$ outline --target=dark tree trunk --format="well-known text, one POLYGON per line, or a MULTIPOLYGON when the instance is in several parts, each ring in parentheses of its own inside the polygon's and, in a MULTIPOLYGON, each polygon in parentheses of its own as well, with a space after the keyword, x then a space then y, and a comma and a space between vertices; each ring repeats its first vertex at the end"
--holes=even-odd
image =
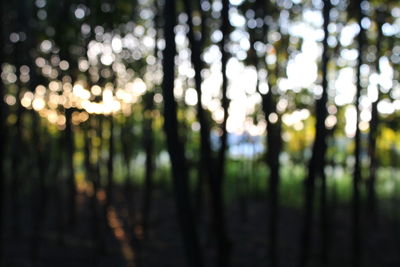
POLYGON ((18 167, 21 159, 19 158, 21 149, 23 149, 22 138, 22 111, 18 107, 17 116, 17 120, 15 126, 15 135, 13 138, 13 147, 11 164, 12 168, 11 185, 11 191, 12 211, 13 229, 13 233, 18 236, 19 235, 20 217, 20 205, 19 201, 20 193, 20 183, 21 171, 19 167, 18 167))
POLYGON ((326 107, 328 100, 328 74, 329 52, 329 48, 328 44, 329 34, 328 28, 330 21, 330 16, 331 4, 329 0, 324 0, 323 16, 324 20, 323 28, 324 32, 323 46, 322 61, 321 67, 322 71, 322 95, 320 99, 316 101, 317 120, 318 122, 316 125, 316 139, 314 143, 318 143, 316 142, 317 138, 321 143, 321 149, 320 153, 321 157, 318 163, 318 172, 323 172, 325 165, 321 163, 325 163, 327 144, 328 131, 325 126, 325 121, 328 114, 327 107, 326 107))
POLYGON ((208 182, 215 172, 215 168, 211 153, 210 140, 210 126, 206 118, 205 112, 202 106, 202 93, 201 88, 202 81, 201 72, 204 66, 204 62, 202 61, 201 56, 205 35, 204 34, 205 27, 204 22, 205 17, 201 7, 201 0, 199 2, 199 10, 201 14, 201 37, 197 39, 194 31, 192 11, 192 1, 188 0, 184 0, 184 5, 185 11, 188 16, 187 22, 189 29, 188 33, 187 33, 191 50, 191 62, 195 71, 195 87, 197 94, 198 101, 196 106, 197 112, 197 119, 200 125, 200 147, 201 153, 198 170, 198 178, 196 188, 196 197, 195 208, 197 218, 200 219, 202 210, 204 179, 206 177, 208 182), (208 162, 213 165, 207 167, 208 162))
POLYGON ((98 145, 97 146, 97 160, 95 164, 96 181, 97 181, 98 190, 100 190, 102 186, 102 170, 101 166, 104 165, 104 164, 102 156, 102 152, 104 145, 103 127, 104 125, 104 115, 100 114, 96 116, 96 121, 95 128, 97 136, 98 137, 100 141, 98 145))
POLYGON ((121 126, 121 141, 123 145, 122 147, 124 160, 126 168, 126 173, 124 185, 124 189, 126 204, 127 204, 129 225, 133 226, 135 223, 135 193, 133 181, 131 164, 132 156, 134 135, 132 133, 132 124, 130 120, 132 118, 127 117, 125 121, 123 126, 121 126))
MULTIPOLYGON (((257 83, 257 90, 260 94, 262 98, 262 107, 264 115, 267 121, 267 132, 266 141, 268 150, 266 156, 266 162, 269 168, 268 191, 268 200, 269 210, 268 217, 269 221, 268 226, 268 258, 271 266, 278 266, 278 234, 279 202, 279 197, 280 165, 279 158, 282 144, 281 129, 281 120, 279 116, 276 112, 276 101, 272 91, 272 80, 277 77, 272 77, 273 75, 277 76, 279 66, 277 63, 275 74, 272 74, 272 70, 269 70, 268 80, 269 88, 270 88, 267 94, 261 94, 259 88, 259 80, 257 83), (273 121, 269 118, 271 114, 276 114, 278 117, 277 121, 273 121)), ((262 61, 257 58, 256 61, 256 69, 258 73, 259 67, 267 67, 263 64, 261 64, 262 61)), ((263 30, 267 33, 266 29, 263 30)))
MULTIPOLYGON (((3 263, 3 229, 4 213, 3 215, 4 207, 4 192, 5 194, 4 186, 5 182, 4 179, 5 175, 4 168, 5 150, 5 146, 7 142, 6 139, 7 134, 6 133, 6 127, 5 123, 6 119, 6 109, 4 101, 0 101, 0 265, 4 264, 3 263)), ((0 64, 3 64, 4 60, 3 55, 4 39, 4 22, 5 24, 3 13, 3 2, 4 1, 0 0, 0 64)), ((0 100, 4 99, 5 91, 4 85, 0 81, 0 100)))
POLYGON ((321 200, 320 205, 321 219, 322 241, 321 252, 323 264, 326 264, 327 258, 327 233, 326 192, 326 177, 324 173, 326 148, 327 148, 326 138, 327 134, 327 130, 325 126, 325 121, 328 113, 326 108, 328 97, 327 67, 329 59, 328 54, 328 36, 329 38, 328 26, 330 22, 329 16, 330 10, 330 0, 325 0, 323 9, 324 25, 323 24, 324 32, 322 62, 322 87, 323 89, 321 98, 316 101, 316 134, 312 150, 312 154, 308 169, 308 176, 305 182, 305 200, 303 229, 301 235, 301 243, 300 266, 303 267, 307 265, 309 259, 311 246, 314 210, 315 186, 315 181, 318 176, 321 178, 321 200))
MULTIPOLYGON (((144 97, 143 135, 144 139, 144 147, 146 156, 145 167, 145 191, 143 197, 142 215, 142 219, 143 237, 147 239, 148 237, 148 233, 149 219, 151 212, 151 206, 153 187, 153 171, 155 166, 154 155, 154 145, 153 122, 153 117, 152 113, 154 108, 154 92, 148 92, 144 97)), ((157 43, 159 36, 159 8, 157 0, 154 3, 154 10, 155 14, 154 21, 154 27, 156 31, 155 42, 157 43)), ((158 48, 156 44, 154 51, 154 55, 157 59, 158 55, 158 48)))
MULTIPOLYGON (((65 108, 65 119, 64 142, 62 145, 66 151, 66 165, 68 174, 67 181, 68 192, 67 197, 67 222, 70 227, 74 227, 76 223, 76 194, 75 171, 73 161, 73 157, 75 152, 74 137, 72 126, 72 116, 73 108, 65 108)), ((57 11, 58 15, 65 19, 57 21, 55 28, 55 34, 54 38, 56 45, 60 48, 59 55, 61 60, 66 60, 70 66, 68 74, 71 76, 72 84, 76 81, 76 73, 77 65, 71 56, 69 49, 72 40, 68 40, 68 35, 64 34, 67 32, 66 26, 70 24, 70 9, 71 5, 70 1, 62 0, 58 2, 58 9, 57 11)))
POLYGON ((65 112, 66 121, 65 136, 65 145, 67 154, 67 158, 68 180, 67 179, 68 187, 68 223, 70 227, 74 227, 76 223, 76 187, 74 167, 73 162, 74 150, 74 140, 72 126, 72 109, 66 109, 65 112))
POLYGON ((220 140, 221 147, 220 147, 218 160, 217 171, 217 175, 219 178, 218 187, 222 187, 225 167, 226 152, 228 147, 227 141, 228 137, 227 127, 229 100, 227 97, 228 82, 227 73, 227 64, 229 57, 227 49, 227 45, 229 41, 230 26, 229 19, 229 0, 222 0, 222 5, 221 18, 222 22, 221 26, 222 38, 220 44, 221 56, 222 86, 222 107, 224 111, 224 116, 223 121, 221 126, 222 134, 220 140))
POLYGON ((153 127, 153 123, 152 112, 154 108, 154 103, 153 99, 154 95, 153 93, 148 93, 145 97, 144 101, 145 106, 143 126, 144 145, 146 157, 145 166, 145 189, 143 202, 142 213, 142 223, 144 238, 148 238, 148 231, 149 219, 151 212, 151 204, 153 188, 153 181, 154 159, 154 146, 153 127))
POLYGON ((217 224, 215 227, 218 231, 217 235, 218 245, 218 266, 223 267, 229 266, 230 243, 227 237, 225 228, 224 213, 223 196, 222 194, 225 172, 226 155, 228 147, 228 135, 227 126, 229 102, 227 95, 228 84, 227 71, 227 65, 229 57, 227 49, 227 45, 229 40, 230 27, 229 16, 229 7, 230 5, 229 0, 222 0, 222 8, 221 15, 222 23, 221 25, 222 39, 220 43, 220 48, 222 56, 221 59, 222 83, 222 107, 224 111, 224 118, 221 127, 222 133, 220 141, 221 146, 219 152, 217 164, 217 176, 213 185, 215 192, 211 194, 215 196, 214 205, 214 215, 217 219, 220 215, 223 217, 213 222, 217 224))
MULTIPOLYGON (((269 169, 268 192, 268 200, 269 210, 268 217, 269 221, 268 226, 268 256, 271 266, 278 266, 278 230, 279 208, 279 193, 280 171, 280 165, 279 158, 282 147, 281 126, 281 120, 279 116, 276 112, 276 101, 272 91, 272 85, 271 81, 274 80, 272 76, 272 70, 269 70, 268 83, 270 89, 266 95, 260 93, 262 100, 262 107, 265 118, 268 120, 267 125, 267 132, 266 141, 268 149, 266 156, 266 162, 269 169), (271 114, 276 114, 278 117, 277 121, 273 121, 269 119, 271 114)), ((256 67, 257 71, 260 60, 257 59, 256 67)), ((275 76, 277 76, 278 65, 277 63, 275 76)), ((258 82, 257 87, 259 93, 259 84, 258 82)))
MULTIPOLYGON (((375 224, 377 223, 377 203, 375 186, 376 182, 376 176, 378 164, 377 151, 376 140, 377 140, 379 120, 378 108, 377 107, 379 102, 381 98, 380 87, 379 82, 377 86, 378 93, 378 97, 372 104, 371 116, 370 127, 370 131, 368 137, 369 143, 368 141, 369 146, 368 150, 370 161, 370 173, 369 178, 367 182, 367 192, 368 210, 371 221, 375 224)), ((377 26, 378 34, 376 42, 377 55, 375 67, 379 75, 380 73, 379 61, 382 54, 381 48, 382 46, 383 33, 382 30, 383 20, 383 16, 382 12, 378 10, 377 13, 377 26)))
POLYGON ((33 130, 33 141, 36 147, 37 167, 38 167, 39 175, 38 179, 39 183, 38 187, 34 184, 32 188, 36 188, 38 189, 36 194, 33 194, 33 201, 32 201, 35 212, 33 216, 33 233, 31 245, 32 262, 34 266, 40 266, 40 241, 42 229, 46 214, 46 209, 48 197, 48 193, 46 183, 46 171, 48 168, 48 161, 45 157, 46 153, 45 148, 47 144, 44 138, 40 138, 40 119, 37 114, 33 113, 33 127, 37 128, 33 130))
MULTIPOLYGON (((268 203, 269 207, 268 222, 268 256, 271 266, 279 266, 279 258, 278 249, 279 245, 278 238, 279 212, 279 194, 280 172, 280 155, 282 148, 282 124, 281 117, 276 111, 277 100, 273 89, 277 86, 276 82, 280 73, 286 66, 277 60, 274 70, 265 65, 263 58, 259 60, 257 57, 257 63, 260 67, 268 69, 268 86, 269 90, 267 94, 261 94, 262 98, 262 106, 265 118, 267 121, 267 137, 266 135, 267 150, 266 161, 269 168, 268 193, 268 203), (276 121, 272 120, 271 117, 274 113, 277 117, 276 121)), ((256 2, 256 3, 260 18, 264 20, 265 17, 269 15, 267 4, 260 0, 256 2)), ((266 43, 268 42, 267 38, 268 34, 268 24, 264 23, 262 31, 263 34, 259 37, 266 43)), ((279 58, 280 50, 286 47, 285 43, 283 43, 281 48, 279 48, 277 58, 279 58)))
MULTIPOLYGON (((11 154, 12 159, 11 160, 11 197, 13 228, 14 235, 20 235, 20 201, 21 201, 20 197, 21 179, 23 174, 20 167, 22 162, 21 156, 26 152, 22 137, 23 125, 23 119, 24 111, 20 101, 16 101, 16 122, 14 126, 13 138, 13 148, 11 154)), ((14 62, 16 69, 16 76, 20 77, 20 67, 24 64, 25 56, 23 52, 25 48, 22 42, 17 42, 14 46, 13 52, 14 62)), ((14 22, 16 26, 15 29, 17 32, 21 32, 25 31, 24 25, 26 20, 24 9, 17 11, 17 21, 14 22)), ((16 82, 17 90, 16 99, 19 100, 22 90, 22 82, 18 78, 16 82)), ((20 5, 25 4, 21 1, 16 2, 20 5)))
MULTIPOLYGON (((277 236, 279 212, 279 190, 280 173, 279 175, 280 165, 279 158, 282 144, 281 129, 281 121, 279 116, 278 119, 275 123, 268 119, 267 128, 267 144, 268 148, 267 157, 267 161, 270 173, 268 189, 269 207, 269 217, 268 231, 269 235, 268 250, 268 256, 272 266, 278 266, 278 251, 277 253, 278 241, 277 236)), ((273 95, 271 83, 269 83, 269 90, 267 95, 263 96, 263 107, 264 113, 267 119, 269 118, 272 113, 276 114, 276 102, 273 95)), ((275 68, 279 68, 278 64, 275 68)))
POLYGON ((64 193, 64 184, 63 177, 62 173, 64 165, 64 153, 63 153, 65 138, 61 132, 59 136, 56 139, 54 145, 56 159, 55 163, 56 163, 54 174, 54 181, 53 185, 55 198, 56 208, 57 230, 57 235, 58 243, 63 246, 65 245, 64 235, 66 226, 65 221, 65 211, 67 207, 65 202, 64 193))
MULTIPOLYGON (((279 208, 279 197, 280 165, 279 159, 282 144, 281 129, 281 121, 280 117, 276 112, 276 98, 272 88, 276 86, 276 79, 279 73, 281 67, 278 61, 274 70, 265 64, 264 58, 258 55, 253 45, 258 41, 268 43, 268 24, 264 22, 262 29, 247 29, 250 33, 251 49, 249 53, 249 58, 253 63, 258 74, 260 69, 264 69, 268 70, 268 77, 267 79, 269 90, 267 94, 260 93, 260 79, 257 80, 257 90, 262 99, 262 110, 267 121, 267 134, 266 138, 267 150, 265 161, 269 169, 268 190, 268 251, 267 249, 268 260, 271 266, 279 266, 278 247, 278 230, 279 208), (269 119, 271 114, 277 115, 277 121, 269 119)), ((261 0, 254 2, 253 8, 258 19, 264 20, 268 13, 267 3, 261 0)))
POLYGON ((201 249, 194 220, 192 207, 189 194, 188 183, 188 172, 186 160, 184 154, 184 145, 179 141, 177 111, 177 106, 174 97, 174 76, 175 67, 174 60, 176 52, 175 37, 174 31, 176 15, 176 4, 174 0, 166 0, 164 8, 164 28, 165 48, 163 51, 163 63, 162 61, 164 75, 162 84, 164 103, 164 119, 165 117, 164 127, 167 139, 167 147, 169 152, 172 168, 173 182, 174 192, 178 218, 182 234, 186 258, 187 262, 187 266, 195 267, 199 267, 203 266, 203 261, 201 249))
POLYGON ((105 207, 107 208, 112 204, 113 200, 113 192, 114 186, 113 182, 114 162, 114 123, 113 114, 109 115, 109 135, 108 150, 107 171, 107 177, 106 198, 106 203, 105 207))
POLYGON ((360 110, 359 108, 361 92, 362 88, 361 83, 361 67, 363 63, 363 56, 364 44, 366 39, 364 30, 362 26, 363 13, 361 5, 363 0, 356 0, 357 5, 356 10, 358 24, 360 28, 360 31, 357 38, 358 46, 357 72, 356 75, 357 79, 356 84, 356 97, 355 101, 356 113, 356 129, 354 141, 355 147, 354 154, 355 160, 353 176, 353 180, 352 219, 353 234, 352 238, 353 246, 353 266, 357 267, 361 266, 361 240, 360 217, 360 193, 361 171, 361 162, 360 158, 361 150, 361 132, 359 127, 360 117, 360 110))
MULTIPOLYGON (((198 99, 197 106, 197 118, 200 124, 201 151, 200 166, 199 173, 207 177, 211 194, 212 216, 214 233, 217 239, 218 259, 217 259, 219 267, 228 266, 230 250, 230 243, 227 236, 224 215, 222 184, 223 178, 223 173, 221 172, 217 175, 215 167, 215 161, 212 156, 210 137, 210 127, 205 115, 202 105, 202 90, 201 85, 202 81, 201 72, 204 64, 201 58, 201 51, 202 45, 200 40, 195 38, 192 19, 192 8, 190 0, 184 0, 185 10, 188 16, 188 24, 189 28, 188 37, 192 52, 191 55, 191 59, 195 72, 195 85, 198 99)), ((223 89, 226 99, 226 86, 227 84, 225 71, 224 70, 225 82, 225 89, 223 89)), ((201 190, 202 183, 199 181, 198 189, 201 190)), ((226 131, 226 120, 223 127, 226 131)), ((222 159, 219 163, 220 164, 226 160, 222 159)), ((221 150, 226 150, 226 148, 221 147, 221 150)), ((226 58, 224 62, 226 69, 226 58)), ((199 176, 199 180, 204 177, 199 176)))
MULTIPOLYGON (((38 169, 38 185, 34 184, 33 183, 32 188, 37 189, 35 194, 34 192, 31 197, 32 201, 32 207, 35 212, 33 214, 33 234, 31 244, 32 263, 37 266, 40 265, 40 249, 41 237, 46 217, 46 211, 49 195, 48 185, 46 181, 48 171, 50 166, 49 162, 52 162, 48 159, 55 156, 50 154, 49 143, 50 139, 48 133, 45 129, 42 131, 41 119, 39 114, 35 111, 31 109, 30 114, 32 121, 31 127, 34 149, 36 156, 36 166, 38 169)), ((27 41, 28 51, 29 52, 27 62, 30 72, 29 88, 33 92, 39 83, 40 83, 41 77, 36 74, 33 49, 37 43, 37 33, 40 29, 37 29, 37 22, 35 18, 37 14, 37 7, 33 3, 27 7, 29 20, 33 22, 26 26, 29 32, 27 41)))

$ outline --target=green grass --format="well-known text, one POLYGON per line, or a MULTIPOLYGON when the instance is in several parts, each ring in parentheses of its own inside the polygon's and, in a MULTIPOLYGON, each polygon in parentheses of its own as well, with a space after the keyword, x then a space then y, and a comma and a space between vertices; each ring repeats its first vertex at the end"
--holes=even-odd
MULTIPOLYGON (((252 162, 249 160, 237 160, 229 159, 225 168, 224 193, 225 201, 228 203, 243 195, 254 197, 267 197, 268 193, 268 180, 269 172, 267 166, 262 162, 252 162)), ((306 166, 297 164, 288 163, 282 164, 280 172, 281 178, 279 187, 280 201, 281 205, 300 207, 304 199, 304 179, 307 173, 306 166)), ((337 203, 347 203, 351 201, 352 191, 352 170, 339 167, 327 167, 327 184, 328 200, 331 201, 335 194, 337 203)), ((377 194, 380 199, 389 199, 400 193, 399 178, 395 176, 396 170, 392 168, 383 167, 378 170, 377 194)), ((154 172, 154 183, 168 189, 172 190, 171 175, 169 164, 161 164, 157 162, 154 172)), ((139 186, 143 186, 145 173, 144 166, 144 159, 139 157, 132 162, 130 178, 133 182, 139 186)), ((126 178, 126 167, 121 157, 115 157, 114 175, 116 184, 123 184, 126 178)), ((196 189, 198 176, 197 169, 193 167, 189 172, 189 185, 193 193, 196 189)), ((366 194, 365 180, 368 174, 367 169, 363 176, 364 180, 360 185, 361 196, 365 198, 366 194)), ((318 197, 319 179, 316 183, 316 200, 318 197)), ((83 168, 77 168, 79 173, 83 172, 83 168)))

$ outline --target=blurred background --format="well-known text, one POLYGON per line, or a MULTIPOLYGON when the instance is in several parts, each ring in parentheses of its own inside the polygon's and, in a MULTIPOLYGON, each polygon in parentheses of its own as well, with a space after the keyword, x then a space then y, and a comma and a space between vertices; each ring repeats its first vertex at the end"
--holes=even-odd
POLYGON ((399 204, 400 116, 400 3, 395 0, 6 0, 0 0, 0 266, 161 266, 216 267, 253 266, 287 267, 326 266, 383 267, 400 266, 399 204))

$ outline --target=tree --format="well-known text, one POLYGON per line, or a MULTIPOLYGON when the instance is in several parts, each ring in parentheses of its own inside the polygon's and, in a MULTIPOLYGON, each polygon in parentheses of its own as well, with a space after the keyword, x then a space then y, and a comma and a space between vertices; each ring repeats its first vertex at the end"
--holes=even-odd
MULTIPOLYGON (((21 162, 20 156, 26 148, 22 138, 24 109, 18 100, 16 103, 16 114, 17 118, 15 124, 13 135, 14 135, 12 142, 15 149, 13 150, 11 163, 12 169, 11 194, 12 196, 12 215, 14 222, 13 231, 16 235, 20 235, 20 190, 22 174, 21 169, 18 167, 21 162)), ((21 52, 25 49, 26 40, 18 40, 13 47, 13 56, 17 78, 20 74, 21 67, 26 63, 26 55, 21 52)), ((26 31, 26 19, 25 8, 17 12, 13 27, 18 32, 22 32, 26 31)), ((17 90, 17 96, 21 95, 24 86, 22 82, 19 78, 16 82, 17 90)), ((18 3, 23 5, 23 1, 19 1, 18 3)))
POLYGON ((360 100, 362 87, 361 82, 361 69, 363 62, 363 56, 365 41, 366 41, 365 34, 362 23, 364 17, 362 7, 362 0, 353 0, 354 6, 356 13, 356 17, 360 30, 357 37, 358 51, 356 78, 357 76, 356 85, 356 96, 355 100, 356 114, 356 129, 354 141, 355 148, 354 151, 354 157, 355 159, 353 177, 353 201, 352 205, 353 211, 352 225, 353 229, 353 265, 356 267, 361 265, 361 243, 360 220, 360 188, 359 188, 361 180, 361 162, 360 158, 361 150, 361 133, 359 125, 360 119, 360 100))
MULTIPOLYGON (((257 91, 261 97, 262 101, 262 111, 267 122, 267 132, 266 139, 267 151, 265 160, 269 170, 268 185, 268 250, 267 254, 271 266, 278 266, 278 231, 279 209, 279 193, 280 171, 280 165, 279 158, 282 147, 281 126, 281 119, 276 109, 277 102, 276 89, 277 85, 276 82, 280 72, 286 65, 277 61, 274 66, 269 65, 265 63, 264 55, 259 55, 255 49, 255 45, 257 41, 263 42, 265 44, 269 43, 268 36, 270 25, 264 20, 268 15, 273 16, 280 12, 274 6, 264 1, 259 0, 254 2, 253 6, 249 8, 254 10, 256 19, 263 20, 262 28, 249 29, 251 47, 249 53, 248 60, 255 68, 259 77, 260 70, 264 70, 268 71, 267 82, 269 89, 267 93, 262 93, 260 87, 261 80, 258 76, 257 85, 257 91)), ((278 49, 277 58, 281 55, 283 50, 287 48, 286 42, 281 42, 273 47, 278 49)))
MULTIPOLYGON (((197 95, 197 118, 200 124, 201 151, 200 166, 199 173, 205 173, 209 184, 212 209, 212 216, 214 233, 217 240, 218 260, 218 267, 228 266, 230 246, 226 231, 224 215, 224 208, 222 192, 222 186, 223 176, 220 169, 216 169, 216 162, 212 155, 210 139, 210 126, 206 118, 205 112, 203 108, 202 99, 202 79, 201 74, 204 64, 201 58, 201 48, 202 46, 201 39, 196 39, 193 27, 192 9, 190 0, 184 0, 186 14, 188 15, 188 27, 189 25, 188 37, 192 51, 191 55, 191 59, 195 72, 195 84, 197 95)), ((223 75, 224 79, 223 86, 223 101, 227 101, 226 96, 227 84, 226 69, 223 75)), ((226 135, 226 119, 222 126, 226 135)), ((226 68, 226 56, 225 54, 223 61, 224 68, 226 68)), ((223 143, 220 152, 227 149, 223 143)), ((224 168, 224 162, 220 162, 217 164, 221 164, 224 168)), ((201 21, 203 25, 206 21, 201 21)), ((225 113, 225 117, 227 117, 227 113, 225 113)), ((226 139, 222 142, 226 143, 226 139)), ((202 35, 201 38, 206 37, 202 35)), ((219 159, 224 161, 221 157, 219 159)), ((226 10, 222 12, 227 12, 226 10)))
MULTIPOLYGON (((143 196, 142 217, 142 224, 144 236, 146 239, 148 236, 148 227, 152 201, 153 195, 153 180, 155 164, 154 156, 155 152, 154 150, 155 145, 154 138, 153 122, 154 104, 155 88, 153 88, 153 91, 149 92, 143 96, 144 107, 143 124, 143 140, 144 148, 146 156, 145 165, 145 191, 143 196)), ((160 10, 157 0, 154 0, 154 10, 155 14, 153 20, 155 32, 156 30, 155 39, 156 43, 158 42, 160 29, 159 30, 160 10)), ((154 50, 154 55, 156 58, 159 51, 157 45, 155 45, 154 50)))
MULTIPOLYGON (((369 145, 368 150, 370 161, 370 171, 369 178, 367 182, 368 202, 368 207, 369 211, 372 221, 376 222, 377 218, 376 209, 377 204, 376 203, 376 179, 378 163, 377 150, 377 142, 379 122, 378 104, 381 99, 381 87, 379 82, 377 88, 378 92, 378 96, 372 104, 371 110, 371 114, 370 129, 368 137, 369 145)), ((383 35, 382 28, 384 21, 384 12, 378 8, 376 12, 377 31, 378 31, 376 42, 377 55, 376 59, 375 68, 379 75, 381 72, 379 63, 382 53, 382 43, 383 35)))
POLYGON ((203 266, 203 262, 202 255, 195 224, 193 218, 193 212, 188 189, 188 172, 186 160, 184 154, 184 147, 179 139, 177 115, 177 108, 173 93, 174 87, 174 59, 176 51, 174 28, 175 24, 176 12, 175 0, 166 0, 164 8, 164 30, 165 48, 163 51, 163 59, 162 63, 164 75, 162 85, 164 104, 164 128, 167 140, 167 146, 170 157, 172 168, 173 184, 179 224, 181 228, 186 257, 188 266, 199 267, 203 266))
POLYGON ((315 193, 315 181, 318 176, 321 180, 321 199, 320 203, 321 217, 321 229, 322 243, 321 252, 322 264, 327 264, 327 233, 327 221, 326 188, 325 164, 325 160, 327 145, 327 130, 325 126, 325 122, 328 114, 327 108, 328 94, 328 79, 327 81, 328 71, 329 54, 328 39, 329 35, 328 28, 330 21, 330 11, 331 7, 330 0, 324 0, 323 14, 324 22, 323 27, 324 31, 323 48, 321 68, 322 72, 322 94, 320 99, 316 100, 315 115, 316 113, 316 133, 314 143, 312 149, 312 155, 308 167, 308 175, 305 186, 305 211, 301 241, 300 267, 306 266, 309 258, 312 236, 311 230, 313 226, 314 205, 315 193))
POLYGON ((227 96, 228 83, 227 72, 227 65, 229 58, 228 45, 230 29, 229 16, 229 0, 222 0, 221 20, 221 26, 222 38, 220 42, 221 60, 222 84, 221 90, 222 94, 221 104, 224 111, 224 117, 222 122, 221 127, 222 132, 220 141, 221 145, 219 152, 217 171, 220 181, 218 186, 221 186, 223 181, 226 155, 228 136, 227 126, 227 122, 229 115, 228 111, 229 105, 229 100, 227 96))
POLYGON ((153 195, 153 171, 155 166, 154 157, 154 144, 153 127, 154 93, 149 91, 144 97, 144 104, 145 106, 143 122, 143 139, 144 148, 146 156, 145 165, 145 185, 143 198, 142 215, 142 222, 144 237, 147 239, 148 235, 149 217, 151 208, 151 204, 153 195))
MULTIPOLYGON (((6 133, 6 123, 5 125, 6 117, 6 109, 4 101, 3 101, 5 93, 5 89, 3 83, 4 82, 0 82, 0 264, 3 264, 3 222, 4 218, 3 214, 4 208, 3 210, 4 204, 4 186, 5 182, 4 177, 5 177, 4 164, 5 155, 6 133)), ((4 45, 4 20, 3 11, 4 13, 3 1, 0 1, 0 18, 1 16, 0 23, 0 64, 4 63, 4 58, 3 53, 4 45)))
POLYGON ((223 267, 230 265, 228 262, 230 250, 230 245, 225 232, 224 219, 223 199, 222 194, 225 171, 226 156, 228 145, 228 139, 227 122, 229 115, 228 108, 229 110, 229 100, 227 96, 228 83, 227 72, 227 64, 229 59, 228 44, 230 30, 229 13, 229 9, 230 5, 229 0, 222 0, 221 21, 222 19, 221 26, 222 38, 220 43, 221 57, 222 85, 222 97, 221 102, 224 113, 223 121, 221 125, 222 133, 220 140, 220 147, 217 165, 217 177, 213 187, 215 187, 215 199, 214 204, 216 205, 215 210, 215 216, 218 216, 215 222, 217 224, 216 228, 218 228, 218 252, 219 250, 218 266, 223 267))
MULTIPOLYGON (((77 75, 77 63, 72 56, 70 52, 71 41, 71 32, 73 36, 75 28, 71 27, 71 16, 70 11, 71 5, 70 1, 63 0, 55 4, 58 10, 54 13, 58 14, 55 27, 55 35, 54 39, 55 43, 59 48, 59 56, 61 60, 66 60, 70 66, 68 74, 70 75, 72 84, 76 81, 77 75), (60 17, 65 18, 65 20, 59 20, 60 17)), ((66 165, 68 172, 67 184, 69 189, 68 194, 68 223, 70 227, 75 226, 76 222, 76 210, 77 206, 76 199, 76 190, 75 171, 73 159, 75 151, 74 136, 72 120, 73 107, 68 107, 64 109, 65 119, 64 142, 66 153, 65 152, 66 160, 66 165)))

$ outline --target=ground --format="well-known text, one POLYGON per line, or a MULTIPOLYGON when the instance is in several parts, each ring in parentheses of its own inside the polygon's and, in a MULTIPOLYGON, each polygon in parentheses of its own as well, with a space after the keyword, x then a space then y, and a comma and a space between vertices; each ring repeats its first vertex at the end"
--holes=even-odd
MULTIPOLYGON (((28 203, 35 201, 28 197, 20 202, 20 217, 17 231, 12 219, 11 209, 5 211, 6 217, 3 238, 5 266, 31 266, 34 248, 38 248, 37 261, 39 267, 62 266, 104 266, 175 267, 186 266, 183 253, 183 247, 176 218, 173 197, 171 192, 157 188, 154 193, 148 238, 144 239, 141 227, 139 226, 142 191, 136 189, 128 207, 125 196, 122 190, 117 191, 114 203, 108 211, 108 216, 102 215, 104 200, 98 199, 97 216, 95 219, 89 196, 83 191, 79 192, 78 200, 79 207, 77 224, 71 230, 64 224, 60 227, 59 215, 65 215, 65 203, 59 202, 56 194, 51 195, 46 210, 46 215, 38 235, 33 235, 33 218, 35 213, 28 203), (136 214, 133 218, 129 216, 133 210, 136 214), (36 244, 33 236, 39 236, 36 244)), ((245 203, 239 200, 233 201, 227 206, 226 215, 230 238, 233 244, 231 267, 254 266, 269 266, 266 256, 268 235, 267 201, 261 197, 249 197, 245 203)), ((373 225, 363 212, 362 221, 363 267, 398 267, 400 264, 398 224, 388 212, 382 212, 377 225, 373 225)), ((351 266, 351 208, 345 205, 338 205, 330 210, 331 221, 331 246, 328 266, 341 267, 351 266)), ((279 266, 290 267, 298 266, 299 240, 302 218, 302 211, 297 207, 281 207, 279 219, 279 266)), ((206 266, 214 266, 215 258, 214 247, 215 243, 210 233, 208 213, 204 211, 199 224, 199 231, 204 250, 206 266)), ((316 217, 313 229, 313 246, 311 266, 322 266, 319 260, 319 251, 320 245, 318 221, 316 217)))

